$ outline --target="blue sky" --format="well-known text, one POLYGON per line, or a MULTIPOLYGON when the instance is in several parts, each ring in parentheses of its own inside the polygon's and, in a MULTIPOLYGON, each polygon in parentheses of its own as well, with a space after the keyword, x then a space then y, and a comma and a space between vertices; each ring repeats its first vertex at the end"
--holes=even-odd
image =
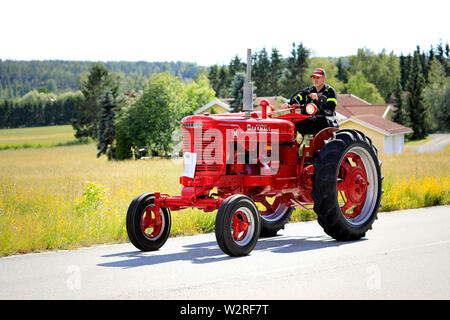
POLYGON ((382 49, 396 54, 413 52, 417 44, 427 50, 441 41, 445 44, 449 41, 450 27, 448 15, 450 7, 449 1, 438 0, 416 1, 379 0, 375 1, 334 0, 309 1, 263 0, 228 0, 224 1, 206 0, 181 1, 177 0, 149 1, 141 0, 111 1, 89 0, 41 0, 37 1, 17 0, 1 0, 0 5, 0 59, 29 60, 60 59, 65 60, 118 61, 186 61, 206 65, 228 63, 235 54, 245 59, 247 47, 257 52, 264 47, 270 52, 272 48, 277 48, 285 58, 289 55, 293 43, 302 43, 313 52, 313 56, 340 56, 356 54, 357 48, 365 47, 379 53, 382 49))

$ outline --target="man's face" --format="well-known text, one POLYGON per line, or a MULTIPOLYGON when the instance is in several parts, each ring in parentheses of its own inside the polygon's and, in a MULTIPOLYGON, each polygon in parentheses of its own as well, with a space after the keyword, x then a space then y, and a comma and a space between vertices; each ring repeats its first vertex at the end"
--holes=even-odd
POLYGON ((312 81, 313 81, 315 87, 318 88, 322 87, 325 81, 325 78, 322 76, 317 76, 313 75, 312 77, 312 81))

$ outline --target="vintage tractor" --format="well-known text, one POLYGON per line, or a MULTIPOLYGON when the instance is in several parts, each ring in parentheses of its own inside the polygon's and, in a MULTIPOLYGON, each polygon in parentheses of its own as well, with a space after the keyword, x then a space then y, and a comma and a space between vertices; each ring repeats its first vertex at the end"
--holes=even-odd
MULTIPOLYGON (((339 241, 358 240, 370 229, 377 215, 382 193, 382 175, 376 149, 369 138, 358 130, 339 130, 335 128, 325 128, 314 136, 307 136, 309 141, 298 142, 295 124, 313 116, 321 104, 299 105, 295 103, 275 112, 266 100, 260 101, 261 111, 253 111, 249 67, 247 67, 247 81, 244 86, 244 113, 192 115, 184 118, 182 122, 184 161, 184 172, 180 179, 182 186, 180 196, 172 196, 158 192, 141 194, 132 201, 127 212, 126 225, 129 238, 134 246, 143 251, 158 250, 168 239, 171 226, 171 210, 181 210, 187 208, 198 208, 208 212, 216 210, 215 233, 218 244, 223 252, 231 256, 240 256, 250 254, 260 236, 274 236, 288 222, 295 207, 313 209, 317 215, 319 223, 327 234, 339 241)), ((247 66, 252 65, 249 53, 247 66)))

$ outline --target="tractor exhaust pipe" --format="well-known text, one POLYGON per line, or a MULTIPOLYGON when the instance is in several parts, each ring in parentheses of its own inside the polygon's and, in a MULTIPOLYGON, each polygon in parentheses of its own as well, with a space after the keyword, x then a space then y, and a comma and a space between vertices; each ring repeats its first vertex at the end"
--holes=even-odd
POLYGON ((253 88, 251 80, 251 63, 252 65, 251 49, 247 49, 247 67, 246 80, 244 84, 243 91, 243 111, 245 112, 247 120, 249 118, 250 118, 251 113, 253 110, 253 88))

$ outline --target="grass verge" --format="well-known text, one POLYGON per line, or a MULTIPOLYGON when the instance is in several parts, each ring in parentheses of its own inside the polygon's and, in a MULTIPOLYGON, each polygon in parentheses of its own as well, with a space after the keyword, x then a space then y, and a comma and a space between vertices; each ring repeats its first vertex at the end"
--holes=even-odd
MULTIPOLYGON (((134 197, 143 192, 160 191, 174 195, 180 192, 179 177, 184 169, 181 160, 160 160, 109 162, 103 157, 95 158, 96 148, 94 144, 89 144, 42 149, 3 150, 0 154, 0 256, 56 249, 69 249, 103 243, 127 242, 125 219, 127 208, 134 197)), ((423 154, 407 153, 395 156, 382 156, 384 180, 383 186, 382 211, 450 204, 450 148, 446 148, 444 152, 433 154, 423 154)), ((188 235, 214 231, 215 212, 208 213, 195 209, 188 209, 180 212, 173 212, 171 236, 188 235)), ((293 222, 313 220, 317 218, 314 212, 297 208, 291 217, 293 222)))

